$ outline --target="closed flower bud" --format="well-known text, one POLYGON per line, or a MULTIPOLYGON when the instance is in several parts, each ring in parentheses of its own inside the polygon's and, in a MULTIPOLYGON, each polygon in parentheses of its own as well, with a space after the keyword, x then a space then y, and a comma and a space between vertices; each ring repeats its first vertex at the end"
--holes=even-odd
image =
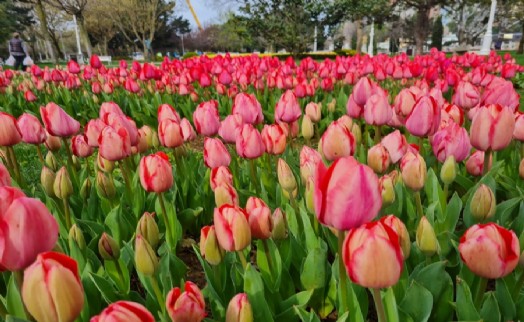
POLYGON ((64 167, 63 167, 57 172, 53 187, 54 191, 56 197, 63 200, 64 199, 66 199, 73 194, 73 189, 71 181, 68 173, 66 168, 64 167))
POLYGON ((294 199, 296 199, 298 195, 298 188, 294 188, 296 189, 291 192, 286 190, 283 190, 282 193, 283 195, 286 199, 291 200, 291 197, 292 195, 294 199))
POLYGON ((490 218, 495 214, 496 208, 496 199, 494 194, 492 190, 486 184, 481 184, 477 189, 473 195, 470 206, 470 210, 472 215, 477 221, 482 222, 490 218))
POLYGON ((306 203, 306 207, 309 212, 314 213, 315 213, 314 198, 315 187, 314 184, 314 178, 310 177, 306 183, 305 195, 304 196, 306 203))
POLYGON ((157 224, 154 218, 154 213, 145 212, 139 221, 136 230, 136 235, 142 235, 149 243, 153 249, 157 248, 159 241, 159 229, 157 224))
POLYGON ((103 172, 99 171, 98 173, 97 171, 96 188, 97 192, 99 196, 103 198, 110 199, 114 198, 116 194, 116 189, 114 183, 114 182, 111 176, 106 174, 103 172))
POLYGON ((45 161, 45 165, 51 169, 53 171, 57 171, 58 169, 58 163, 54 155, 50 150, 46 155, 45 161))
POLYGON ((454 182, 455 179, 457 174, 457 167, 456 162, 454 156, 449 156, 446 160, 442 166, 440 174, 440 177, 443 182, 448 185, 454 182))
POLYGON ((404 156, 401 161, 401 169, 402 179, 405 185, 413 191, 417 191, 421 190, 424 186, 426 179, 427 173, 427 169, 425 161, 423 157, 419 153, 415 154, 411 152, 407 152, 404 156))
POLYGON ((272 233, 271 237, 275 240, 279 240, 287 238, 286 221, 285 213, 279 208, 275 209, 272 215, 273 226, 272 233))
POLYGON ((44 191, 48 196, 53 197, 55 196, 53 185, 54 185, 55 177, 56 177, 54 172, 50 169, 48 167, 44 166, 42 169, 41 174, 41 183, 44 191))
POLYGON ((218 208, 222 206, 223 205, 238 205, 239 203, 238 196, 237 192, 233 186, 227 183, 223 183, 216 187, 214 192, 215 194, 215 203, 218 208))
POLYGON ((81 196, 83 200, 87 200, 87 199, 89 196, 91 190, 92 184, 90 179, 89 177, 85 179, 80 191, 80 196, 81 196))
POLYGON ((226 322, 254 322, 253 311, 248 299, 247 294, 241 293, 234 296, 229 303, 227 308, 226 315, 226 322))
POLYGON ((355 139, 357 145, 359 145, 362 141, 362 134, 361 129, 359 125, 360 124, 354 123, 353 124, 351 128, 351 132, 353 135, 355 139))
POLYGON ((212 265, 216 265, 220 264, 225 254, 225 250, 219 245, 214 226, 205 226, 201 229, 200 242, 200 251, 201 255, 208 263, 212 265))
POLYGON ((379 221, 393 229, 397 234, 399 238, 399 242, 402 250, 403 258, 406 259, 408 258, 410 253, 411 243, 408 231, 406 227, 402 221, 397 217, 393 215, 389 215, 382 217, 379 221))
POLYGON ((439 252, 439 245, 433 228, 431 224, 424 215, 420 221, 416 233, 416 243, 418 247, 422 252, 425 255, 429 257, 439 252))
POLYGON ((295 178, 291 169, 287 163, 283 159, 279 158, 277 171, 279 184, 280 184, 283 190, 290 192, 296 189, 297 185, 295 178))
POLYGON ((242 209, 236 206, 228 205, 224 205, 219 208, 215 208, 214 213, 214 219, 216 235, 219 243, 224 250, 229 251, 240 251, 247 247, 251 242, 251 231, 249 226, 247 213, 242 209))
POLYGON ((114 162, 103 158, 100 154, 98 154, 97 161, 97 165, 98 169, 106 173, 110 173, 113 171, 114 167, 114 162))
POLYGON ((99 240, 98 247, 98 248, 100 256, 105 260, 116 260, 119 258, 120 254, 120 248, 118 244, 112 237, 105 233, 104 232, 99 240))
POLYGON ((83 233, 79 227, 75 224, 71 227, 71 228, 69 232, 68 239, 70 247, 71 249, 74 242, 77 245, 79 249, 84 250, 86 247, 86 243, 84 238, 83 233))
POLYGON ((381 144, 377 144, 368 150, 367 159, 367 163, 371 169, 372 168, 374 172, 379 174, 386 171, 390 164, 390 157, 388 152, 386 148, 381 144))
POLYGON ((312 122, 309 116, 305 115, 303 118, 301 126, 301 131, 302 135, 306 140, 310 140, 314 135, 314 127, 312 122))
POLYGON ((394 186, 394 182, 392 177, 388 175, 385 175, 379 179, 379 186, 381 191, 382 199, 383 206, 387 206, 392 204, 395 200, 396 196, 394 186))
POLYGON ((141 235, 137 235, 135 242, 135 266, 137 271, 144 275, 149 276, 154 275, 159 265, 158 259, 154 251, 149 244, 141 235))

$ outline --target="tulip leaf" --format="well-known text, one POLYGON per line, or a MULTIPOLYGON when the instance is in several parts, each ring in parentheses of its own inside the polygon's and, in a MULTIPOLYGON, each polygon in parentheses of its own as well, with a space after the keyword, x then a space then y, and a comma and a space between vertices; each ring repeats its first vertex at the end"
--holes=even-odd
POLYGON ((24 319, 20 318, 10 315, 9 314, 6 318, 6 322, 29 322, 29 320, 24 319))
POLYGON ((456 311, 458 319, 462 321, 476 321, 480 320, 480 316, 473 302, 472 295, 469 287, 467 283, 461 278, 457 277, 456 285, 457 289, 456 302, 456 311))
POLYGON ((481 309, 480 314, 483 320, 483 321, 490 322, 497 322, 501 321, 501 318, 499 310, 499 306, 493 292, 489 292, 487 295, 486 299, 485 299, 481 309))
POLYGON ((244 274, 244 290, 248 296, 249 301, 252 306, 253 312, 254 321, 259 321, 263 322, 270 321, 274 321, 265 296, 264 290, 264 286, 260 275, 250 263, 246 267, 244 274))
POLYGON ((457 193, 454 193, 446 209, 446 216, 444 221, 441 226, 440 223, 436 225, 436 229, 440 232, 445 231, 454 232, 459 219, 463 204, 457 193))
POLYGON ((130 290, 130 283, 129 272, 127 267, 121 259, 116 260, 118 261, 106 260, 104 262, 105 269, 108 275, 115 284, 120 291, 124 294, 128 294, 130 290))
POLYGON ((226 278, 221 279, 224 277, 220 274, 215 274, 215 270, 203 259, 196 245, 193 245, 193 249, 204 271, 206 278, 207 283, 208 283, 207 287, 209 290, 209 294, 223 305, 224 298, 223 298, 218 294, 223 294, 223 289, 218 285, 224 285, 226 282, 226 278))
POLYGON ((514 320, 516 313, 516 309, 515 304, 504 279, 496 279, 496 288, 495 295, 499 305, 502 316, 502 321, 507 321, 514 320))
POLYGON ((393 289, 390 287, 388 287, 385 292, 385 295, 383 296, 384 308, 385 308, 386 320, 389 322, 399 322, 398 308, 393 289))
POLYGON ((295 294, 289 298, 279 303, 279 314, 275 318, 276 321, 296 321, 298 318, 295 307, 299 307, 303 308, 307 305, 311 298, 313 294, 314 290, 305 291, 301 292, 295 294))
POLYGON ((121 206, 119 207, 114 207, 111 211, 107 216, 104 223, 108 226, 111 231, 112 236, 118 244, 122 244, 124 241, 129 240, 134 230, 132 225, 129 220, 123 212, 121 206))
POLYGON ((494 218, 496 220, 502 225, 505 226, 509 223, 511 214, 513 213, 517 213, 516 209, 522 200, 522 198, 521 197, 518 197, 507 200, 506 200, 497 204, 496 208, 496 212, 494 218))
POLYGON ((22 300, 17 286, 14 278, 14 274, 13 272, 7 286, 6 304, 8 313, 16 317, 21 317, 25 318, 26 317, 22 300))
POLYGON ((303 322, 320 322, 320 320, 318 316, 312 311, 309 312, 304 309, 305 308, 299 307, 294 307, 294 309, 301 320, 303 322))
POLYGON ((428 321, 432 310, 433 304, 433 297, 430 291, 417 282, 413 281, 406 291, 405 297, 404 298, 399 305, 399 307, 403 312, 407 314, 415 321, 420 322, 424 321, 428 321))
POLYGON ((89 273, 89 276, 92 281, 100 292, 105 302, 110 303, 112 303, 118 301, 117 292, 114 288, 112 284, 104 278, 93 273, 89 273))
POLYGON ((327 281, 326 274, 327 274, 325 265, 322 264, 327 262, 327 255, 326 250, 319 248, 314 248, 316 249, 310 250, 304 262, 303 268, 300 276, 301 282, 305 290, 319 289, 325 287, 327 281))
POLYGON ((257 265, 261 273, 263 280, 272 292, 278 292, 280 286, 282 273, 282 263, 280 255, 278 249, 272 239, 268 239, 264 240, 258 240, 257 245, 257 265))
POLYGON ((159 269, 159 283, 166 293, 174 287, 179 285, 180 281, 183 280, 186 275, 187 267, 183 261, 171 252, 168 252, 160 258, 159 269))

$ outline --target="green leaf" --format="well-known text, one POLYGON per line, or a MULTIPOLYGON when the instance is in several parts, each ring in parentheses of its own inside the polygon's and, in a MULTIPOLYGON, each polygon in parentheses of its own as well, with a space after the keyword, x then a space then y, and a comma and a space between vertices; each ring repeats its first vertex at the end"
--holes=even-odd
POLYGON ((387 322, 399 322, 398 308, 393 289, 389 286, 384 293, 383 299, 386 317, 387 322))
POLYGON ((459 219, 462 208, 462 201, 459 197, 457 193, 454 193, 446 209, 446 216, 444 221, 442 224, 438 223, 436 225, 437 234, 443 231, 447 231, 454 232, 459 219))
POLYGON ((399 305, 402 311, 409 315, 414 321, 420 322, 424 321, 428 321, 432 310, 433 304, 433 297, 431 292, 417 282, 413 281, 406 291, 405 297, 404 298, 399 305))
POLYGON ((499 306, 493 292, 489 292, 486 299, 485 299, 481 309, 480 314, 483 320, 483 321, 490 322, 498 322, 502 319, 501 318, 499 310, 499 306))
POLYGON ((6 299, 7 303, 6 303, 8 313, 16 317, 26 318, 23 303, 20 294, 16 285, 15 279, 13 273, 12 273, 8 283, 6 299))
POLYGON ((120 291, 124 294, 128 294, 130 290, 130 281, 129 272, 127 267, 121 259, 115 261, 110 260, 109 262, 107 259, 104 263, 105 269, 108 275, 115 284, 120 291))
POLYGON ((266 299, 264 293, 264 288, 262 280, 259 273, 255 270, 251 264, 248 264, 245 270, 244 275, 244 289, 248 297, 249 301, 252 306, 254 315, 254 321, 266 322, 267 321, 274 321, 270 310, 267 301, 270 299, 266 299))
POLYGON ((264 240, 257 240, 257 263, 258 267, 261 272, 262 276, 266 286, 273 292, 278 292, 280 286, 282 273, 282 263, 278 249, 272 239, 268 239, 264 240), (268 249, 266 253, 266 245, 268 249))
POLYGON ((297 307, 304 308, 308 303, 312 296, 314 291, 310 290, 311 291, 305 291, 298 293, 283 301, 279 305, 279 314, 275 317, 276 321, 295 321, 298 317, 297 313, 295 309, 297 307))
POLYGON ((6 318, 6 322, 29 322, 29 320, 24 319, 9 315, 6 318))
POLYGON ((112 303, 117 301, 118 300, 117 293, 112 284, 104 278, 93 273, 89 273, 89 276, 91 280, 95 285, 100 292, 102 296, 107 303, 112 303))
POLYGON ((468 285, 464 280, 457 276, 457 290, 456 311, 458 319, 462 321, 476 321, 480 320, 480 316, 476 309, 472 299, 472 295, 470 289, 468 285))
POLYGON ((323 265, 327 260, 327 251, 320 248, 315 248, 309 252, 304 262, 303 268, 300 277, 300 279, 304 289, 309 290, 322 288, 326 286, 327 279, 325 274, 327 274, 325 265, 323 265))
POLYGON ((304 308, 298 307, 294 307, 294 309, 301 320, 303 322, 321 322, 319 318, 314 312, 314 311, 307 312, 304 308))
POLYGON ((497 299, 500 309, 502 316, 502 320, 505 321, 514 320, 516 313, 516 309, 515 304, 509 291, 504 279, 496 279, 496 288, 495 295, 497 299))

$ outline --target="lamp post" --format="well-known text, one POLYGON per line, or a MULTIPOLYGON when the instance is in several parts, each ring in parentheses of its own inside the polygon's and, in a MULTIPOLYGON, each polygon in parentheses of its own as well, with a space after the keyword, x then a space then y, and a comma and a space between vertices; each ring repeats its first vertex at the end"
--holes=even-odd
POLYGON ((497 1, 495 0, 491 0, 491 5, 489 18, 487 26, 487 29, 483 39, 482 46, 480 51, 480 55, 489 55, 491 47, 492 39, 492 30, 494 18, 496 10, 497 1))
POLYGON ((76 16, 74 14, 73 16, 75 31, 76 39, 78 51, 78 60, 82 60, 82 55, 80 39, 77 22, 76 16))
POLYGON ((370 37, 367 51, 369 56, 373 57, 373 53, 374 47, 373 49, 374 35, 374 18, 372 21, 371 29, 370 34, 369 38, 370 37))

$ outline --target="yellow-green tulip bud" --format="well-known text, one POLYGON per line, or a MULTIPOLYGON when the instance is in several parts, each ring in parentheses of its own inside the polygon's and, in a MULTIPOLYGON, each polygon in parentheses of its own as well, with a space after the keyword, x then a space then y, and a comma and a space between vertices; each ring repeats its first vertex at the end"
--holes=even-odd
POLYGON ((159 241, 159 229, 157 224, 154 218, 154 213, 145 212, 139 221, 136 230, 136 235, 142 235, 149 243, 153 249, 157 248, 159 241))
POLYGON ((477 221, 482 222, 490 218, 495 214, 496 208, 496 199, 494 194, 492 190, 485 184, 481 184, 477 189, 473 195, 470 206, 470 210, 472 215, 477 221))
POLYGON ((99 252, 101 256, 104 260, 116 260, 119 258, 120 254, 120 248, 118 244, 112 237, 105 233, 104 232, 99 240, 98 247, 99 252))
POLYGON ((429 257, 439 252, 439 246, 437 238, 434 230, 432 226, 425 216, 423 216, 420 221, 416 233, 416 243, 418 247, 422 252, 425 255, 429 257))
POLYGON ((158 259, 154 251, 150 245, 145 238, 137 234, 135 242, 135 264, 136 270, 144 275, 149 276, 153 276, 155 273, 159 265, 158 259))
POLYGON ((445 184, 449 185, 454 182, 455 179, 457 174, 457 167, 456 162, 454 156, 449 156, 444 163, 441 169, 440 176, 441 180, 445 184))
POLYGON ((70 179, 69 174, 66 168, 64 167, 63 167, 57 172, 53 187, 54 191, 56 197, 60 199, 66 199, 70 196, 71 196, 73 192, 73 188, 72 183, 70 179))

